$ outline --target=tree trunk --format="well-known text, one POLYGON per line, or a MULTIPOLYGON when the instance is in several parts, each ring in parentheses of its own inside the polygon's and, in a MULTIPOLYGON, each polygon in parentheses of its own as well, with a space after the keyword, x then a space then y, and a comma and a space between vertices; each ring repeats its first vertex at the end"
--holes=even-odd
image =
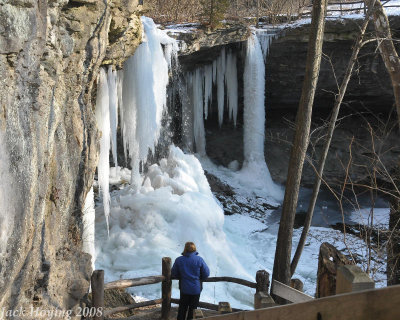
POLYGON ((312 107, 319 73, 322 51, 323 38, 327 0, 316 0, 313 5, 312 22, 310 34, 305 75, 299 107, 296 119, 296 129, 293 146, 291 152, 284 200, 283 204, 274 262, 273 275, 273 279, 277 280, 289 286, 291 276, 290 269, 290 259, 292 243, 293 227, 297 204, 301 177, 305 156, 309 141, 309 135, 311 123, 312 107))
POLYGON ((344 265, 353 264, 344 255, 333 246, 325 241, 320 247, 318 262, 317 281, 316 298, 320 298, 335 295, 336 293, 336 276, 338 267, 344 265))
MULTIPOLYGON (((374 6, 373 18, 374 20, 375 30, 378 40, 378 45, 381 55, 391 79, 394 95, 399 127, 400 129, 400 60, 393 43, 388 19, 380 0, 376 0, 374 6)), ((400 233, 399 210, 399 199, 400 195, 398 193, 397 198, 393 196, 391 200, 391 209, 389 221, 389 231, 392 236, 387 248, 387 263, 388 285, 396 284, 400 283, 400 264, 399 260, 400 250, 400 242, 399 237, 400 233)), ((395 183, 399 186, 399 178, 398 176, 393 179, 395 183)), ((400 164, 396 171, 400 172, 400 164)))
POLYGON ((374 22, 376 35, 378 39, 378 47, 379 49, 386 68, 390 76, 393 88, 394 95, 395 99, 395 103, 397 112, 399 125, 400 127, 400 60, 393 43, 392 38, 389 22, 386 14, 380 0, 376 0, 374 6, 373 18, 374 22))
POLYGON ((392 198, 389 221, 390 239, 388 240, 387 251, 387 286, 393 285, 400 284, 400 226, 400 200, 398 199, 392 198))
POLYGON ((214 11, 213 13, 214 9, 214 0, 211 0, 210 9, 210 19, 209 23, 211 28, 213 28, 213 17, 214 11))
POLYGON ((321 184, 321 180, 324 169, 325 163, 327 157, 336 123, 340 108, 342 102, 350 80, 355 63, 356 63, 359 52, 363 44, 364 35, 368 25, 372 10, 369 10, 365 18, 358 37, 354 46, 351 58, 350 59, 338 94, 337 94, 330 121, 325 142, 324 148, 319 161, 317 174, 313 189, 313 193, 310 201, 301 236, 294 256, 291 265, 291 275, 293 276, 300 258, 302 251, 304 247, 307 235, 310 228, 315 207, 321 184))
POLYGON ((259 0, 257 0, 256 5, 256 28, 259 28, 259 0))

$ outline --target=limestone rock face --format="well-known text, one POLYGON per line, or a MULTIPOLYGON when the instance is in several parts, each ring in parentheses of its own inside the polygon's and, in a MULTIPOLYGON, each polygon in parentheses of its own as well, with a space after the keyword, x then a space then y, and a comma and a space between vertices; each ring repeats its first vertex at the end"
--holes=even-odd
POLYGON ((82 252, 82 210, 86 195, 92 184, 98 157, 98 135, 91 99, 92 89, 100 66, 106 56, 121 63, 133 52, 140 41, 141 28, 137 12, 137 1, 119 0, 1 0, 0 5, 0 137, 2 141, 2 151, 9 159, 10 191, 6 192, 9 202, 14 204, 8 212, 1 212, 8 219, 0 219, 1 229, 8 228, 9 234, 7 245, 0 260, 0 308, 13 309, 21 307, 27 310, 31 308, 74 310, 88 291, 91 272, 90 256, 82 252), (117 46, 124 47, 126 51, 121 51, 117 46))
POLYGON ((246 42, 249 36, 249 30, 246 26, 240 25, 228 25, 223 28, 212 31, 208 31, 202 27, 196 27, 190 32, 169 32, 169 35, 182 43, 181 49, 179 53, 179 58, 182 65, 185 69, 190 69, 198 65, 210 63, 219 55, 220 51, 223 46, 235 47, 237 51, 238 45, 239 44, 246 42))
MULTIPOLYGON (((361 51, 341 108, 340 125, 336 128, 324 172, 324 180, 331 185, 337 185, 343 182, 347 173, 353 181, 367 182, 377 159, 371 156, 374 145, 381 162, 391 174, 398 164, 400 150, 397 130, 378 131, 371 137, 368 122, 375 130, 379 125, 379 121, 385 122, 394 103, 393 92, 389 76, 374 42, 368 42, 361 51), (351 162, 351 170, 346 173, 346 166, 351 162)), ((274 181, 285 184, 293 133, 293 126, 300 98, 304 75, 310 25, 304 24, 281 31, 270 45, 266 65, 266 84, 265 88, 266 122, 265 158, 274 181)), ((216 95, 213 96, 213 111, 205 122, 207 145, 207 155, 217 163, 226 166, 233 161, 243 162, 243 132, 242 128, 243 98, 244 43, 240 36, 233 37, 230 43, 223 35, 230 30, 221 30, 219 37, 227 40, 214 47, 212 38, 207 42, 201 32, 184 33, 178 37, 189 44, 180 57, 183 69, 188 70, 209 63, 218 56, 223 45, 234 51, 238 55, 239 95, 239 111, 238 124, 236 128, 225 118, 221 129, 218 124, 216 95)), ((352 46, 359 31, 360 20, 327 20, 325 30, 321 70, 313 110, 312 144, 308 151, 309 158, 317 162, 323 149, 323 121, 328 119, 334 103, 334 95, 346 69, 352 50, 352 46)), ((306 162, 303 172, 302 185, 309 187, 313 185, 315 178, 314 168, 306 162)), ((390 18, 391 27, 395 36, 400 32, 400 17, 394 16, 390 18)), ((369 38, 374 31, 372 24, 368 32, 369 38)), ((393 123, 388 122, 387 128, 393 127, 393 123)), ((388 183, 388 177, 380 179, 388 183)))
MULTIPOLYGON (((301 93, 302 83, 304 78, 305 64, 307 52, 308 38, 310 25, 302 25, 296 28, 291 28, 281 33, 279 37, 272 42, 266 64, 266 99, 268 108, 297 108, 301 93)), ((321 69, 313 109, 332 108, 334 97, 334 92, 337 92, 337 82, 340 84, 352 52, 352 47, 359 32, 359 27, 363 20, 347 20, 327 20, 325 28, 323 51, 324 55, 321 64, 321 69)), ((378 112, 389 110, 394 102, 390 79, 380 55, 376 42, 369 42, 362 48, 344 99, 344 103, 350 103, 359 110, 365 111, 365 107, 379 109, 378 112)), ((395 38, 400 30, 400 20, 396 15, 389 19, 395 38)), ((372 23, 367 31, 366 40, 374 36, 374 28, 372 23)))

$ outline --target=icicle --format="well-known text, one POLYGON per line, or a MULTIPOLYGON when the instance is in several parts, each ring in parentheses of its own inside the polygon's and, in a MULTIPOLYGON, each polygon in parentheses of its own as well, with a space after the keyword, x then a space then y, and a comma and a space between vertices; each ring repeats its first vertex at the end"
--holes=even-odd
POLYGON ((227 98, 229 114, 229 121, 233 118, 234 126, 236 126, 237 119, 238 103, 238 88, 237 73, 236 56, 230 52, 227 56, 226 69, 226 75, 225 79, 227 90, 227 98))
POLYGON ((109 99, 110 119, 111 135, 111 149, 113 157, 115 167, 119 166, 118 165, 117 158, 117 138, 118 116, 118 104, 117 81, 117 72, 112 70, 111 64, 108 69, 108 73, 107 78, 108 76, 109 99))
POLYGON ((192 100, 192 96, 193 90, 192 91, 193 83, 193 76, 189 73, 185 75, 185 79, 182 79, 179 84, 180 88, 180 98, 182 106, 182 138, 185 151, 193 152, 194 131, 194 120, 192 100))
POLYGON ((96 105, 96 116, 98 127, 102 134, 100 141, 100 155, 98 167, 98 180, 103 199, 104 212, 106 217, 108 228, 108 221, 110 209, 109 179, 109 163, 110 141, 110 130, 111 132, 110 123, 109 100, 109 90, 107 80, 107 76, 105 70, 101 67, 98 81, 96 105))
POLYGON ((217 60, 214 60, 212 66, 213 72, 212 70, 213 74, 213 84, 216 84, 217 70, 217 60))
POLYGON ((192 89, 193 93, 192 96, 194 119, 194 139, 196 146, 196 152, 202 156, 206 155, 205 145, 206 147, 205 134, 203 112, 203 77, 202 70, 198 68, 194 73, 193 78, 192 89))
POLYGON ((141 18, 144 28, 145 37, 144 41, 138 48, 133 57, 129 58, 124 67, 123 95, 124 121, 124 140, 127 145, 128 153, 132 160, 132 175, 131 182, 134 187, 140 186, 139 165, 141 161, 146 161, 149 150, 154 151, 154 147, 158 140, 160 133, 162 116, 166 106, 167 99, 166 89, 169 79, 168 66, 161 43, 170 45, 172 49, 167 52, 167 58, 171 59, 173 48, 177 48, 173 39, 168 37, 163 31, 157 29, 152 19, 144 17, 141 18))
POLYGON ((272 41, 275 37, 277 35, 273 34, 269 34, 266 32, 258 32, 257 35, 258 38, 260 43, 264 59, 264 61, 267 57, 270 45, 272 41))
POLYGON ((219 57, 217 61, 217 89, 218 111, 218 116, 219 126, 221 126, 223 122, 224 108, 225 93, 224 82, 226 66, 226 60, 225 49, 222 49, 219 57))
POLYGON ((83 212, 83 246, 82 250, 92 256, 91 263, 92 261, 92 265, 93 271, 95 268, 95 259, 96 261, 95 252, 95 208, 94 197, 93 186, 88 193, 85 200, 83 212))
POLYGON ((212 92, 213 86, 212 88, 213 82, 212 83, 213 73, 213 69, 212 65, 208 65, 204 67, 204 116, 206 120, 208 117, 208 111, 210 105, 211 107, 212 97, 212 92))
MULTIPOLYGON (((121 134, 123 137, 125 136, 124 131, 125 133, 124 122, 124 118, 123 97, 123 74, 124 76, 123 70, 119 70, 118 72, 117 70, 117 99, 118 105, 117 109, 119 112, 121 124, 120 123, 121 130, 121 134)), ((128 154, 126 141, 123 141, 123 142, 124 155, 126 162, 128 158, 128 154)))

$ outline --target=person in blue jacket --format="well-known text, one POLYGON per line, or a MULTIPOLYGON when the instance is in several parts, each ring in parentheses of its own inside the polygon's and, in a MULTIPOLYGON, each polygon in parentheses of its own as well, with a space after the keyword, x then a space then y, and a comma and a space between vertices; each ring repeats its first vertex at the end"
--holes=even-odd
POLYGON ((202 288, 201 281, 209 277, 209 269, 203 258, 200 257, 193 242, 186 242, 182 255, 175 260, 171 272, 172 279, 179 279, 180 299, 177 320, 193 319, 193 313, 194 309, 197 309, 202 288))

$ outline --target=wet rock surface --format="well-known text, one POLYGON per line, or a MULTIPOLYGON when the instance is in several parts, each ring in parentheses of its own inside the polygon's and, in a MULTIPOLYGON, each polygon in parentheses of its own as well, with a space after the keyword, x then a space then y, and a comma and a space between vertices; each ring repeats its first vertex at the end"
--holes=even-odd
MULTIPOLYGON (((308 41, 309 25, 305 24, 300 26, 286 29, 280 32, 278 37, 271 44, 268 58, 266 62, 266 101, 268 109, 297 108, 300 97, 304 75, 308 41)), ((321 68, 313 109, 332 108, 335 94, 346 69, 352 51, 352 47, 359 32, 359 27, 363 20, 349 19, 338 19, 334 20, 327 20, 325 30, 321 68)), ((350 104, 353 109, 362 110, 366 107, 377 112, 389 112, 394 100, 390 79, 380 55, 376 42, 370 42, 361 49, 353 75, 349 83, 346 95, 344 99, 344 104, 350 104)), ((398 37, 400 30, 400 17, 391 17, 390 21, 394 38, 398 37)), ((370 25, 365 39, 370 39, 374 37, 373 26, 370 25)))
MULTIPOLYGON (((99 68, 107 54, 112 60, 123 61, 126 57, 113 47, 108 47, 111 22, 122 19, 131 23, 129 29, 139 31, 138 18, 133 17, 136 4, 132 0, 131 10, 126 10, 126 0, 115 1, 112 8, 109 1, 85 0, 63 0, 41 1, 25 0, 13 1, 5 0, 0 5, 0 129, 4 134, 11 165, 10 170, 17 191, 10 196, 19 200, 14 212, 8 212, 13 218, 13 231, 7 245, 8 250, 0 261, 0 306, 9 309, 37 307, 44 310, 54 309, 78 311, 77 307, 88 291, 91 272, 91 257, 82 251, 82 209, 86 195, 92 184, 98 156, 98 134, 95 122, 91 95, 99 68), (116 11, 123 16, 115 17, 116 11)), ((126 42, 123 36, 112 39, 114 44, 124 44, 132 53, 140 41, 140 37, 131 38, 126 42)))
POLYGON ((267 200, 261 197, 246 197, 238 194, 228 185, 223 182, 213 175, 207 172, 204 172, 210 185, 211 190, 214 195, 220 203, 224 211, 224 215, 243 214, 248 214, 253 217, 259 218, 260 220, 264 219, 267 211, 277 209, 278 207, 270 204, 267 200))

